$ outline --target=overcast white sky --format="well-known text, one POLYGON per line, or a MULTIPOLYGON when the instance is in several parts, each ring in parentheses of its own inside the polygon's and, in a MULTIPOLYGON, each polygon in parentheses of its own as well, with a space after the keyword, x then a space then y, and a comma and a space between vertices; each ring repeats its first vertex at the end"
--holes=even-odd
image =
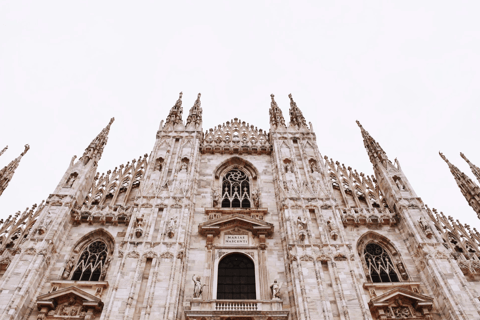
POLYGON ((184 111, 192 106, 197 93, 201 91, 205 130, 236 117, 268 130, 270 94, 274 93, 284 114, 288 114, 288 94, 292 93, 307 120, 313 123, 321 153, 365 173, 373 174, 355 119, 359 120, 384 149, 392 160, 397 157, 416 192, 428 205, 478 228, 480 222, 461 194, 447 166, 437 153, 441 149, 451 161, 473 178, 468 166, 458 154, 462 151, 480 167, 479 129, 480 45, 479 1, 197 1, 14 1, 0 1, 0 149, 7 144, 10 148, 0 159, 0 167, 4 166, 21 152, 25 143, 32 145, 7 189, 0 198, 0 219, 46 198, 53 191, 66 169, 73 155, 79 155, 114 115, 116 119, 98 171, 103 172, 151 151, 158 126, 175 102, 180 91, 184 92, 184 111))

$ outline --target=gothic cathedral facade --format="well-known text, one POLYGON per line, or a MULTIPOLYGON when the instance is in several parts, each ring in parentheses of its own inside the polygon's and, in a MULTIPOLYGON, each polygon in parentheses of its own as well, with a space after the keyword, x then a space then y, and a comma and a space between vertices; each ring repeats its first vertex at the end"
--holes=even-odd
POLYGON ((459 320, 480 319, 480 233, 425 205, 405 176, 398 161, 391 161, 382 148, 358 122, 375 175, 369 176, 321 155, 314 131, 291 96, 288 125, 272 94, 269 132, 236 118, 206 131, 202 129, 200 93, 184 122, 181 94, 165 121, 161 121, 152 152, 101 174, 96 169, 106 145, 112 120, 92 142, 78 160, 74 157, 53 193, 43 202, 7 219, 0 227, 0 319, 5 320, 81 319, 120 320, 157 320, 161 319, 204 320, 293 320, 454 319, 459 320))

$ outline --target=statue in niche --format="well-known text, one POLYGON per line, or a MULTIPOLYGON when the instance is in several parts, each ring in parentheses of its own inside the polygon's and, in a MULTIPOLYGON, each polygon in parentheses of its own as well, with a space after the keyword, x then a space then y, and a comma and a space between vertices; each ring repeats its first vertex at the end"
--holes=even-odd
POLYGON ((272 300, 276 300, 281 298, 280 297, 281 284, 278 283, 277 279, 275 279, 273 283, 270 287, 271 290, 272 300))
POLYGON ((260 204, 260 191, 258 189, 254 189, 252 192, 252 197, 253 203, 255 208, 259 208, 260 204))
POLYGON ((167 234, 169 238, 174 238, 172 237, 176 234, 174 232, 176 228, 176 224, 177 222, 173 217, 171 218, 170 219, 167 228, 167 234))
POLYGON ((306 230, 307 228, 307 221, 304 217, 298 216, 297 219, 297 225, 300 230, 306 230))
POLYGON ((317 172, 318 173, 319 171, 316 161, 311 161, 310 165, 311 167, 311 172, 313 173, 317 172))
POLYGON ((423 218, 424 217, 420 217, 420 219, 418 221, 419 225, 420 225, 422 230, 429 239, 432 238, 433 234, 431 228, 423 218))
POLYGON ((63 280, 64 279, 67 279, 69 276, 74 266, 75 262, 75 257, 73 256, 67 261, 65 269, 62 275, 63 280))
POLYGON ((338 229, 335 224, 332 218, 333 217, 329 217, 329 218, 327 221, 328 230, 329 230, 331 238, 335 241, 338 237, 338 229))
POLYGON ((107 259, 102 269, 101 276, 101 280, 105 280, 106 275, 110 265, 112 259, 111 258, 107 258, 107 259))
POLYGON ((289 162, 285 163, 285 173, 293 173, 291 164, 292 163, 289 162))
POLYGON ((401 179, 402 178, 400 178, 396 176, 394 176, 393 179, 396 184, 397 188, 401 191, 405 191, 406 189, 406 188, 401 179))
POLYGON ((76 180, 78 176, 79 175, 75 172, 71 174, 67 180, 66 184, 65 182, 65 187, 71 188, 76 180))
POLYGON ((155 164, 154 171, 159 171, 161 172, 163 168, 163 158, 158 158, 157 160, 156 158, 155 164))
POLYGON ((193 297, 198 299, 199 297, 200 299, 203 291, 203 287, 207 285, 201 283, 201 279, 200 276, 196 276, 195 273, 192 278, 192 279, 194 283, 194 290, 193 297))
POLYGON ((183 172, 187 172, 188 166, 187 162, 182 162, 181 165, 180 172, 185 171, 183 172))
POLYGON ((212 189, 212 193, 213 207, 217 207, 219 203, 220 197, 220 196, 217 190, 213 188, 212 189))

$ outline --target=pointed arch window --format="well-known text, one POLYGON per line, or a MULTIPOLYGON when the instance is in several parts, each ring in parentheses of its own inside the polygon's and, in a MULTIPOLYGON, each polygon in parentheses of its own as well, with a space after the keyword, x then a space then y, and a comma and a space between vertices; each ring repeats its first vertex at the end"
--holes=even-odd
POLYGON ((367 268, 372 282, 399 282, 399 278, 393 263, 390 257, 385 249, 379 245, 374 243, 370 243, 366 245, 364 252, 364 257, 367 268))
POLYGON ((107 256, 108 254, 107 249, 107 245, 102 241, 94 241, 85 248, 80 257, 74 270, 74 272, 71 280, 90 281, 99 281, 103 273, 104 275, 106 270, 107 256))
POLYGON ((217 299, 252 300, 256 300, 255 281, 255 270, 253 261, 243 254, 231 254, 221 260, 218 266, 218 276, 217 299))
POLYGON ((221 208, 251 208, 251 203, 250 186, 249 177, 242 171, 238 169, 233 169, 226 174, 223 178, 222 185, 222 199, 221 208))

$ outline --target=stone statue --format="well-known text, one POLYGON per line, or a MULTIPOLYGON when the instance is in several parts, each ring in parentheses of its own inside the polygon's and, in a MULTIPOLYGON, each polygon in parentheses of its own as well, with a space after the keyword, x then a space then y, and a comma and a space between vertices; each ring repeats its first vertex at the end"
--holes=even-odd
POLYGON ((194 290, 193 297, 196 298, 201 298, 202 292, 203 292, 203 288, 205 285, 206 284, 202 284, 201 281, 200 276, 196 276, 195 273, 192 278, 192 279, 194 283, 194 290))
POLYGON ((167 228, 167 235, 171 238, 173 237, 175 233, 174 232, 176 228, 176 224, 177 222, 173 217, 171 218, 170 219, 167 228))
POLYGON ((252 191, 252 197, 253 203, 255 208, 259 208, 260 202, 259 204, 260 197, 259 195, 260 193, 258 189, 256 189, 252 191))
POLYGON ((311 164, 311 169, 312 173, 317 172, 319 172, 318 166, 317 166, 316 162, 312 161, 311 164))
POLYGON ((300 216, 298 216, 297 219, 297 225, 300 230, 306 230, 307 226, 307 222, 305 218, 300 216))
POLYGON ((219 203, 220 197, 218 191, 216 189, 212 188, 212 193, 213 207, 217 207, 219 203))
POLYGON ((74 266, 75 261, 75 257, 73 256, 67 261, 65 269, 62 276, 63 279, 67 279, 69 276, 74 266))
POLYGON ((188 164, 186 162, 182 162, 180 171, 187 171, 188 168, 188 164))
POLYGON ((281 285, 280 283, 279 285, 276 278, 273 283, 270 287, 271 290, 272 300, 279 299, 280 299, 280 295, 281 285))
POLYGON ((286 163, 285 166, 285 172, 288 173, 293 173, 292 168, 290 163, 286 163))

